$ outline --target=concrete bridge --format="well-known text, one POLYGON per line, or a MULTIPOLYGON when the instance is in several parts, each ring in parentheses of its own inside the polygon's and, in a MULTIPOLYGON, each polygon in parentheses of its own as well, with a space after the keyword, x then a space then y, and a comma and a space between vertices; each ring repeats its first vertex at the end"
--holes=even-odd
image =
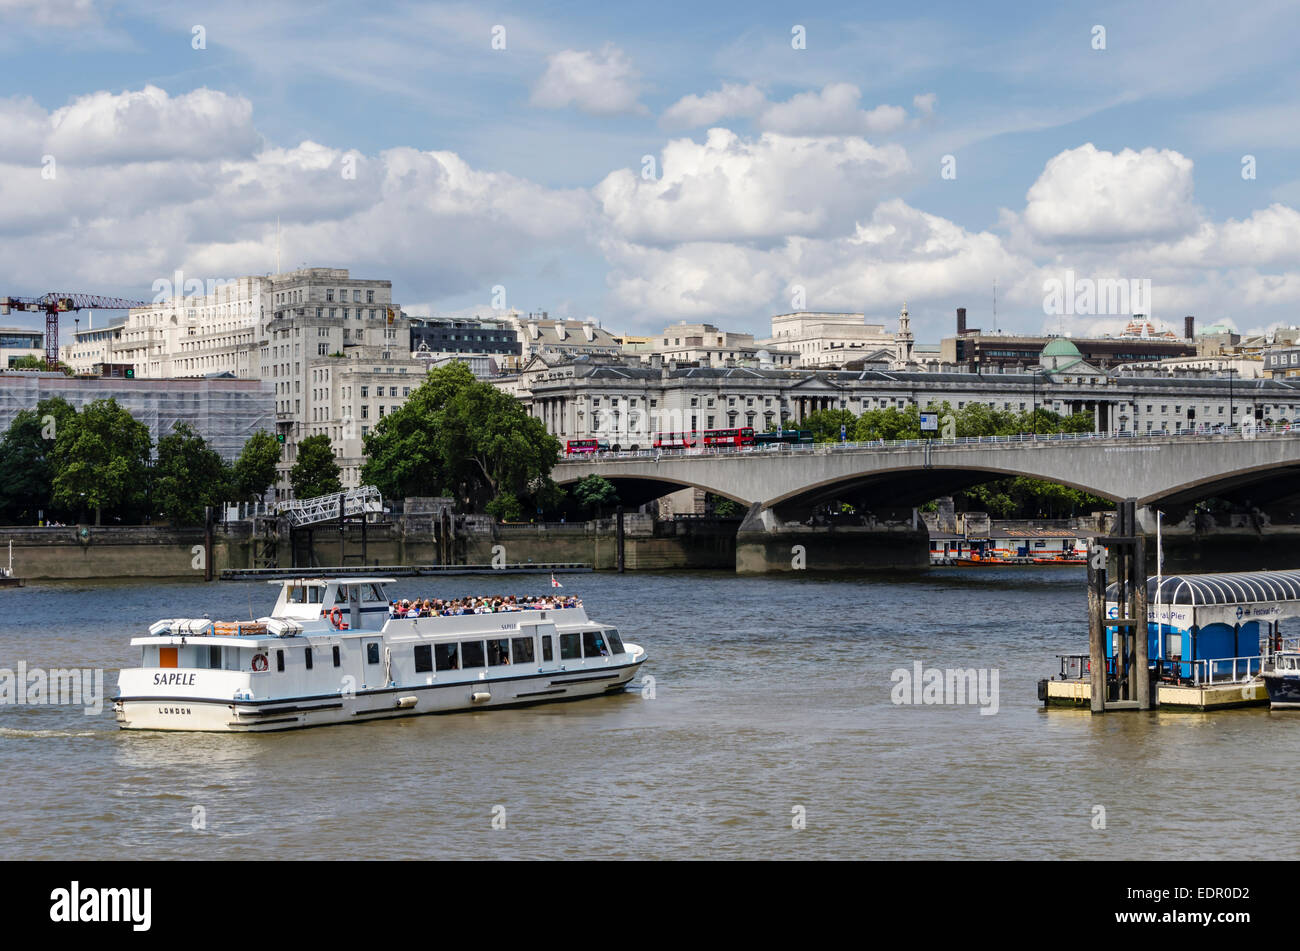
POLYGON ((1062 484, 1111 500, 1136 498, 1141 508, 1159 507, 1175 522, 1198 500, 1218 496, 1260 507, 1300 494, 1300 435, 1299 431, 1114 437, 1096 435, 984 437, 950 440, 914 440, 883 445, 829 444, 771 449, 669 451, 613 454, 562 461, 552 473, 557 483, 570 483, 596 473, 616 484, 624 504, 637 504, 684 487, 697 487, 747 506, 750 512, 740 532, 786 533, 805 530, 800 524, 820 505, 837 499, 874 514, 880 525, 907 519, 915 505, 985 482, 1019 475, 1062 484))

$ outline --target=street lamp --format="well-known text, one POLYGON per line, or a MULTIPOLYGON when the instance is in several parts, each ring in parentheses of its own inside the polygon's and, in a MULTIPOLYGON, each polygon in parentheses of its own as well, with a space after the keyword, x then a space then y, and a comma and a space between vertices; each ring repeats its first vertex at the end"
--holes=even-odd
POLYGON ((1037 408, 1036 389, 1037 379, 1039 368, 1035 367, 1031 373, 1032 403, 1031 402, 1032 410, 1031 417, 1032 433, 1036 442, 1036 412, 1037 408))
POLYGON ((1229 366, 1228 370, 1229 380, 1229 411, 1228 428, 1230 432, 1234 425, 1234 419, 1235 413, 1233 395, 1233 381, 1235 372, 1235 368, 1229 366))

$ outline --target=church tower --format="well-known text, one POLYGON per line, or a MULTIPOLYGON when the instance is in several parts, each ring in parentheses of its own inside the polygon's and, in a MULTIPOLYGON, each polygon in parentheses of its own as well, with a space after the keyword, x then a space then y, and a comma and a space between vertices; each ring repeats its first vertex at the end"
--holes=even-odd
POLYGON ((904 366, 912 362, 914 341, 913 335, 910 329, 910 316, 905 301, 899 315, 899 331, 894 335, 895 359, 897 365, 904 366))

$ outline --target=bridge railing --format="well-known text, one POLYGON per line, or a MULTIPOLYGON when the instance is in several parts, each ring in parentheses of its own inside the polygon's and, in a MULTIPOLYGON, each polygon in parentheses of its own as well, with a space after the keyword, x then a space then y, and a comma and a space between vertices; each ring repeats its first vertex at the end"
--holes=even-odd
POLYGON ((913 449, 931 445, 955 446, 960 445, 1062 442, 1108 439, 1133 439, 1139 441, 1163 441, 1189 438, 1251 438, 1261 435, 1300 437, 1300 423, 1261 425, 1251 428, 1239 425, 1232 427, 1220 424, 1215 428, 1139 433, 1128 431, 1046 434, 1021 434, 943 438, 924 438, 796 444, 782 443, 748 447, 721 446, 608 451, 571 456, 561 456, 561 460, 574 461, 647 458, 659 459, 666 457, 808 453, 818 454, 865 449, 913 449))

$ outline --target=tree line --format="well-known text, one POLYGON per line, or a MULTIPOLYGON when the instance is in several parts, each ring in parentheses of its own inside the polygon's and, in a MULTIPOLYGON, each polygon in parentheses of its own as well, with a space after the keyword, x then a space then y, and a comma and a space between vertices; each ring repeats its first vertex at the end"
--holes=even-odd
POLYGON ((19 411, 0 440, 0 522, 35 525, 39 520, 67 522, 110 519, 127 524, 161 518, 177 525, 195 525, 203 522, 205 506, 260 498, 275 480, 281 447, 273 433, 254 432, 233 464, 228 464, 186 423, 177 424, 154 445, 148 428, 113 399, 92 401, 78 411, 61 397, 42 399, 34 409, 19 411))

